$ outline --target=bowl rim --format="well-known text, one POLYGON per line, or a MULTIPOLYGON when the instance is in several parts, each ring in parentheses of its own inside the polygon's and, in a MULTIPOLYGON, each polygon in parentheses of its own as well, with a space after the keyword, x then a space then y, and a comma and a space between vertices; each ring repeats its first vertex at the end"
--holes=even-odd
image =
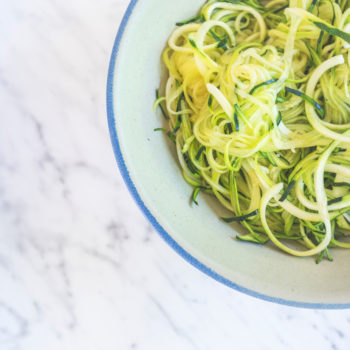
POLYGON ((107 96, 106 100, 107 106, 107 114, 109 131, 115 157, 122 177, 131 195, 145 216, 154 228, 159 234, 179 255, 196 268, 215 280, 237 291, 262 300, 287 306, 312 309, 350 309, 350 303, 318 303, 302 302, 284 299, 263 294, 253 290, 244 287, 227 279, 210 268, 201 262, 178 244, 170 235, 159 223, 142 200, 134 183, 131 178, 123 156, 119 142, 116 126, 116 117, 114 102, 114 81, 116 64, 118 57, 120 46, 125 30, 134 11, 135 7, 139 0, 131 0, 123 17, 116 36, 113 47, 109 65, 107 83, 107 96))

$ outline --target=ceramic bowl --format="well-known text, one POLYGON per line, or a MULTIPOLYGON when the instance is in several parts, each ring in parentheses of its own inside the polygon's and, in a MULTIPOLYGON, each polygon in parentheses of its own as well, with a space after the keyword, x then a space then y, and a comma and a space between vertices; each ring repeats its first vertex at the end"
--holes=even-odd
POLYGON ((172 148, 166 137, 160 133, 155 133, 153 129, 162 126, 163 121, 160 114, 155 114, 152 107, 155 97, 155 91, 159 84, 162 74, 160 57, 169 35, 174 28, 175 22, 191 17, 203 4, 204 0, 132 0, 120 27, 113 50, 109 69, 107 98, 109 127, 114 150, 119 167, 127 186, 140 208, 157 231, 180 255, 209 276, 234 289, 262 299, 288 305, 312 308, 350 308, 350 253, 345 250, 333 250, 334 262, 325 261, 317 266, 313 258, 296 258, 285 254, 271 246, 261 246, 239 242, 233 239, 237 229, 219 220, 221 208, 207 196, 200 196, 200 207, 192 206, 189 201, 192 190, 183 179, 172 148))

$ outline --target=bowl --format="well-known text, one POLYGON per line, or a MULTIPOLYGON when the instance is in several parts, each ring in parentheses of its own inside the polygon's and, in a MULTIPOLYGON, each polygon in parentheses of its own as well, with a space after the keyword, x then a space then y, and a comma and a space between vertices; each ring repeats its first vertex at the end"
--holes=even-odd
POLYGON ((155 114, 152 108, 155 97, 155 91, 162 77, 161 54, 169 35, 175 27, 175 22, 191 17, 203 4, 205 0, 141 0, 132 0, 127 10, 116 38, 111 58, 108 78, 107 97, 108 120, 111 138, 117 162, 126 184, 135 200, 152 225, 173 249, 194 266, 216 280, 236 290, 261 299, 286 305, 309 308, 340 309, 350 307, 350 254, 345 250, 333 250, 334 262, 326 262, 316 265, 313 258, 297 258, 287 255, 276 249, 272 245, 262 246, 240 242, 233 239, 238 229, 218 220, 222 209, 209 196, 202 196, 198 207, 192 206, 189 201, 192 189, 183 179, 174 152, 166 136, 152 131, 163 124, 160 114, 155 114))

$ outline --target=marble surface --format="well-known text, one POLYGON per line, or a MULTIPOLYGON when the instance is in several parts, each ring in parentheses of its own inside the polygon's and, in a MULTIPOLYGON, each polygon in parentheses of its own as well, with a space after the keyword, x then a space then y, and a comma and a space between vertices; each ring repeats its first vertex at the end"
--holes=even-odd
POLYGON ((207 277, 184 261, 168 247, 150 226, 132 200, 117 169, 108 135, 105 107, 105 89, 108 63, 115 35, 128 1, 124 0, 25 0, 2 0, 0 6, 0 265, 0 350, 89 350, 112 349, 180 350, 205 349, 350 349, 350 311, 322 311, 295 309, 267 303, 235 292, 207 277))

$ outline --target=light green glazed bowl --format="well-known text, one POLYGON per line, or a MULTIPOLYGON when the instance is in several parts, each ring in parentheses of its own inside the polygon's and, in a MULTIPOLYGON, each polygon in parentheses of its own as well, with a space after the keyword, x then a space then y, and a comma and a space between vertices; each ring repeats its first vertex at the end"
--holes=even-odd
POLYGON ((201 196, 199 208, 191 206, 189 200, 192 190, 183 179, 172 148, 166 137, 159 133, 155 133, 153 129, 162 126, 162 117, 154 114, 152 107, 155 97, 155 92, 161 78, 161 54, 169 35, 174 28, 174 23, 192 16, 203 4, 203 0, 133 0, 130 4, 119 30, 113 50, 109 71, 107 95, 108 118, 112 143, 120 170, 130 191, 138 204, 151 223, 166 241, 183 257, 200 270, 219 281, 235 289, 265 300, 300 307, 332 309, 350 307, 350 253, 341 249, 333 251, 334 262, 324 262, 317 266, 313 258, 297 258, 289 256, 271 246, 261 246, 235 241, 235 228, 224 223, 218 219, 222 209, 209 197, 201 196))

